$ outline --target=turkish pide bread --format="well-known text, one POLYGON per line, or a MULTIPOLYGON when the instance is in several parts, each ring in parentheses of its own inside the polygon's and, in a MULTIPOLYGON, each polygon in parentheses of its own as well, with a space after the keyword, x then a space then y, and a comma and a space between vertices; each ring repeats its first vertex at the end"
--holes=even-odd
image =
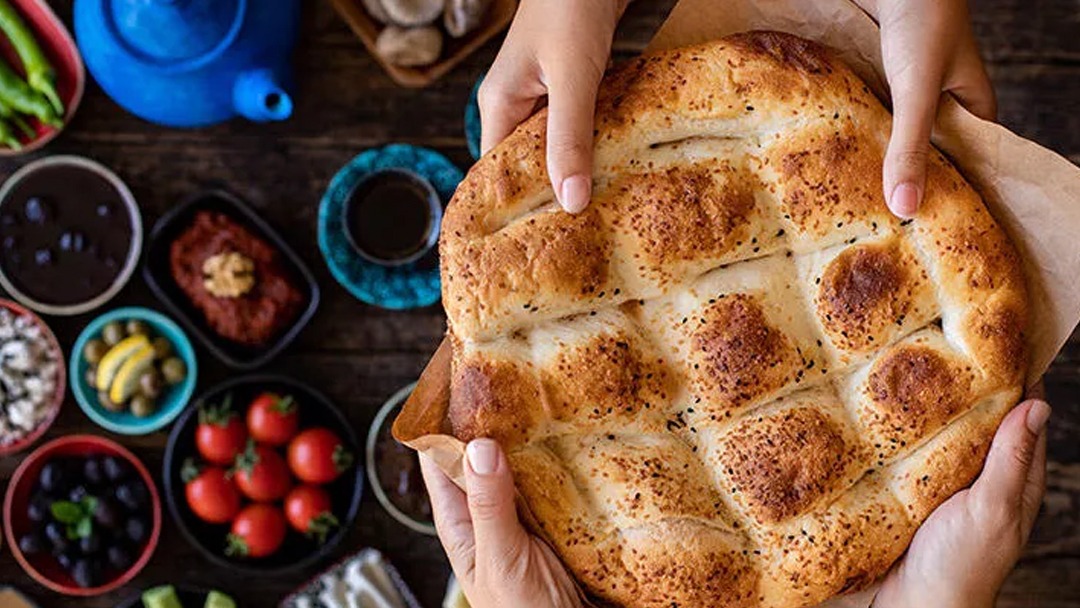
POLYGON ((882 163, 892 117, 856 76, 824 47, 786 34, 758 32, 640 58, 615 69, 603 80, 596 113, 594 190, 590 207, 576 216, 561 211, 554 201, 545 166, 545 112, 531 118, 473 167, 447 208, 440 246, 444 302, 453 352, 450 400, 443 427, 461 441, 493 436, 506 450, 528 519, 598 603, 629 607, 804 607, 868 585, 887 572, 930 511, 977 476, 998 422, 1020 397, 1025 374, 1026 294, 1018 254, 972 188, 939 152, 931 152, 924 202, 916 218, 903 222, 889 213, 882 196, 882 163))

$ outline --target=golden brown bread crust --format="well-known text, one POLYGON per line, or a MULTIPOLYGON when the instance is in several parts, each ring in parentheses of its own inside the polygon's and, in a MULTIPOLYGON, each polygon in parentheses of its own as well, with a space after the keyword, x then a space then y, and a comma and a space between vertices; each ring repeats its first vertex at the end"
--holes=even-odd
POLYGON ((802 607, 866 586, 885 573, 932 510, 977 475, 995 427, 1019 397, 1025 368, 1026 292, 1017 254, 978 196, 942 155, 931 154, 925 201, 916 219, 902 223, 884 207, 880 174, 891 117, 864 85, 825 48, 786 34, 756 32, 641 58, 613 70, 601 88, 597 111, 594 197, 589 209, 575 216, 556 210, 544 165, 544 113, 529 120, 472 168, 447 210, 440 247, 444 295, 454 353, 448 424, 459 439, 493 436, 506 447, 520 492, 541 533, 592 595, 617 606, 695 606, 802 607))

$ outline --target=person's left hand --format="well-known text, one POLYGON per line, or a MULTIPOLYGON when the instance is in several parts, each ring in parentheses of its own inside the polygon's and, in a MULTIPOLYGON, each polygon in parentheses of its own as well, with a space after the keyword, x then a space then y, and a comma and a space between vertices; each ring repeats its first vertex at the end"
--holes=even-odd
POLYGON ((928 606, 940 608, 992 608, 999 590, 1018 559, 1034 525, 1045 489, 1046 459, 1046 425, 1051 408, 1042 400, 1028 400, 1015 407, 1004 419, 995 436, 981 474, 969 489, 960 491, 937 508, 917 531, 906 555, 886 578, 872 608, 914 608, 928 606))
POLYGON ((980 118, 995 120, 996 103, 992 86, 981 59, 971 26, 966 0, 855 0, 880 23, 883 62, 893 101, 893 118, 892 133, 884 161, 883 179, 885 200, 894 214, 908 218, 916 213, 925 193, 926 167, 930 149, 930 139, 941 95, 945 92, 953 94, 964 107, 980 118))
POLYGON ((597 92, 609 58, 616 25, 629 0, 522 0, 502 47, 480 87, 478 98, 482 128, 481 148, 485 153, 508 135, 543 104, 548 106, 546 138, 546 163, 556 200, 570 213, 579 213, 589 202, 592 190, 593 148, 593 126, 597 92))
POLYGON ((426 455, 420 454, 422 471, 430 496, 437 533, 472 608, 501 608, 525 606, 541 606, 553 608, 581 608, 582 604, 574 582, 555 554, 543 541, 527 532, 518 519, 515 504, 515 489, 509 464, 497 442, 491 439, 475 439, 467 445, 464 465, 467 496, 426 455))

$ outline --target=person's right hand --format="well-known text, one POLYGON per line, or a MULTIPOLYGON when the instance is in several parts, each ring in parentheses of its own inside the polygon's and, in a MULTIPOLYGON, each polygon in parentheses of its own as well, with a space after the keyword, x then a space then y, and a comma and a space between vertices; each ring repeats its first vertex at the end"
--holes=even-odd
POLYGON ((931 150, 930 138, 942 92, 950 93, 970 112, 986 120, 995 120, 996 104, 991 82, 980 57, 969 14, 966 0, 855 0, 880 23, 882 56, 893 104, 893 126, 883 166, 884 195, 890 210, 899 217, 912 217, 917 211, 925 193, 927 165, 931 150))
POLYGON ((567 212, 578 213, 586 207, 591 196, 592 176, 593 122, 597 92, 608 62, 616 24, 629 0, 522 0, 503 46, 480 88, 478 97, 482 126, 481 149, 485 153, 512 132, 515 127, 534 113, 546 97, 549 110, 547 128, 547 167, 556 198, 567 212))

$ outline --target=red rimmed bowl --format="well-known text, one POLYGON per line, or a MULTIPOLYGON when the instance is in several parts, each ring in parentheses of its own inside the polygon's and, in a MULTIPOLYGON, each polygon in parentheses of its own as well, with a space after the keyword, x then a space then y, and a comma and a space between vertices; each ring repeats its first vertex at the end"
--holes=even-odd
POLYGON ((90 435, 72 435, 53 440, 43 445, 28 456, 16 470, 8 485, 3 506, 3 516, 5 539, 15 559, 28 575, 42 585, 60 594, 85 597, 104 594, 123 586, 135 577, 148 563, 158 543, 162 524, 161 501, 153 479, 145 467, 129 450, 106 438, 90 435), (51 555, 40 556, 26 556, 19 547, 19 538, 32 530, 33 524, 27 516, 27 509, 42 466, 53 459, 81 456, 114 456, 126 462, 134 471, 134 475, 145 484, 149 496, 148 503, 150 526, 146 541, 133 557, 132 565, 117 576, 98 586, 86 588, 79 587, 70 576, 51 555))
POLYGON ((42 329, 42 333, 54 354, 58 363, 55 393, 48 407, 48 411, 35 429, 20 439, 6 444, 0 443, 0 456, 10 455, 27 449, 42 437, 55 420, 59 412, 66 393, 66 368, 64 355, 55 336, 52 331, 44 321, 34 313, 13 301, 0 298, 0 308, 8 310, 15 315, 30 318, 36 325, 42 329))
MULTIPOLYGON (((77 46, 69 31, 53 11, 46 0, 9 0, 33 34, 43 52, 55 71, 57 93, 64 105, 63 125, 56 127, 47 126, 34 118, 24 117, 34 131, 34 136, 28 139, 13 126, 13 131, 19 134, 23 147, 19 150, 0 145, 0 157, 19 156, 41 148, 57 136, 71 120, 83 96, 86 81, 85 68, 77 46)), ((21 61, 5 36, 0 35, 0 55, 19 75, 23 74, 21 61)))

